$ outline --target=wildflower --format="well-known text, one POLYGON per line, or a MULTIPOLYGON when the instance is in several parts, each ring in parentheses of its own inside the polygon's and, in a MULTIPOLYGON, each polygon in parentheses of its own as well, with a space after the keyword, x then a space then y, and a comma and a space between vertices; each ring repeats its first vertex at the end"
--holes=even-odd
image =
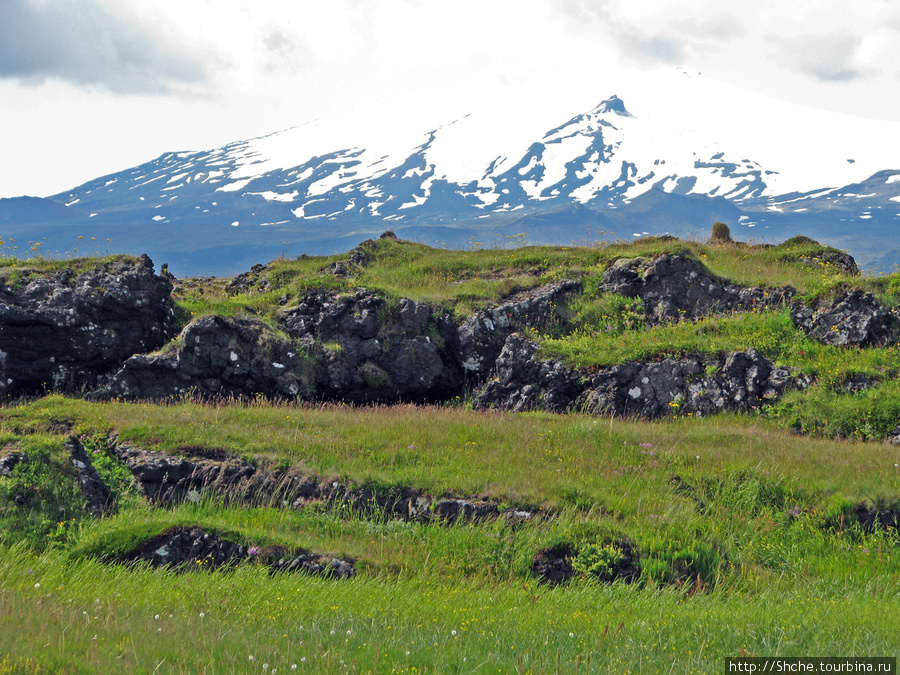
POLYGON ((409 450, 413 450, 415 446, 415 443, 411 443, 408 447, 409 450))
MULTIPOLYGON (((295 663, 291 665, 291 670, 297 670, 297 664, 295 663)), ((305 656, 304 658, 300 660, 303 661, 305 660, 305 656)))
POLYGON ((154 620, 158 620, 160 619, 160 615, 158 614, 156 614, 154 618, 156 619, 154 620))
POLYGON ((264 662, 262 666, 263 670, 268 670, 269 666, 269 664, 264 662))
POLYGON ((452 636, 456 636, 457 635, 457 631, 456 630, 452 630, 451 633, 452 636))
POLYGON ((199 615, 200 618, 204 618, 205 617, 205 613, 203 612, 202 611, 199 615))
POLYGON ((644 448, 652 448, 653 446, 652 444, 648 442, 645 442, 640 444, 640 446, 644 448))
POLYGON ((574 637, 574 633, 572 632, 570 632, 569 635, 569 637, 574 637))
POLYGON ((39 582, 34 584, 34 588, 40 588, 40 584, 39 582))
POLYGON ((248 555, 253 556, 257 555, 259 551, 259 547, 257 546, 251 546, 248 550, 248 555))
POLYGON ((255 660, 254 659, 254 657, 252 654, 248 656, 248 660, 251 661, 255 660))

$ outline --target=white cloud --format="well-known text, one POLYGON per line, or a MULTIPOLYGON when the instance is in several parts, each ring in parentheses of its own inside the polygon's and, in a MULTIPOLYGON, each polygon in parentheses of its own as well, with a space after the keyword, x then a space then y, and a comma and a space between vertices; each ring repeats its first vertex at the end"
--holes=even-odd
POLYGON ((428 98, 449 87, 491 89, 513 82, 535 82, 535 97, 567 87, 592 104, 616 91, 612 83, 637 69, 680 66, 784 100, 845 112, 897 120, 900 108, 900 9, 887 0, 731 0, 489 0, 163 0, 0 0, 0 128, 15 130, 2 144, 15 148, 16 163, 0 157, 0 184, 5 194, 48 194, 169 150, 200 149, 263 134, 333 114, 377 98, 390 99, 400 95, 428 98), (27 176, 33 174, 32 185, 47 184, 51 153, 56 176, 50 188, 26 187, 27 176), (30 170, 28 146, 39 149, 30 170), (103 155, 102 168, 89 163, 103 155))
POLYGON ((174 85, 204 82, 210 69, 218 60, 215 51, 187 40, 164 15, 156 12, 138 12, 135 5, 104 0, 5 0, 0 3, 0 77, 17 79, 32 83, 55 79, 122 92, 169 91, 174 85))

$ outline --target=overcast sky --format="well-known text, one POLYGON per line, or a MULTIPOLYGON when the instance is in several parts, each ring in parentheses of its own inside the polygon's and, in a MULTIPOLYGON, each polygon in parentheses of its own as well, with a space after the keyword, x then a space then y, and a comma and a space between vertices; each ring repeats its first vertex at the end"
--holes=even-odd
POLYGON ((786 101, 870 118, 900 121, 900 4, 894 0, 681 0, 313 0, 0 0, 0 197, 54 194, 96 177, 138 164, 171 150, 201 150, 272 132, 382 98, 412 94, 425 97, 445 87, 473 84, 496 86, 560 79, 596 91, 598 101, 614 93, 603 88, 603 74, 682 67, 786 101))

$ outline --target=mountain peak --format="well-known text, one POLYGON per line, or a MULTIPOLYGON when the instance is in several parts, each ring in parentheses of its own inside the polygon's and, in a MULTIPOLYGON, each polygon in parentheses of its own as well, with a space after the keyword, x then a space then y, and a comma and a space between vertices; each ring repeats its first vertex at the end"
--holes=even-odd
POLYGON ((634 117, 626 108, 623 100, 614 95, 602 102, 593 110, 598 113, 613 113, 625 117, 634 117))

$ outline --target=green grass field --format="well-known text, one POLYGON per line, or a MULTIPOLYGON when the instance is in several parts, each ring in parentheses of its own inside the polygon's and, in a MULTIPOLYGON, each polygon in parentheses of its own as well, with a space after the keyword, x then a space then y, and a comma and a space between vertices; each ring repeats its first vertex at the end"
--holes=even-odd
MULTIPOLYGON (((795 330, 784 309, 654 327, 642 326, 633 303, 591 293, 592 281, 613 258, 688 249, 721 277, 747 284, 792 285, 808 300, 858 284, 895 307, 897 278, 853 278, 828 265, 798 264, 796 259, 821 249, 804 242, 766 249, 657 240, 589 248, 526 247, 455 252, 381 239, 370 262, 349 279, 319 273, 334 257, 274 261, 268 272, 271 290, 228 297, 220 280, 182 285, 177 296, 182 318, 213 312, 274 317, 282 295, 294 298, 310 287, 377 288, 391 298, 410 297, 443 305, 459 316, 501 300, 512 292, 576 275, 588 290, 568 306, 569 332, 536 334, 544 354, 583 368, 691 352, 713 353, 755 347, 775 362, 812 376, 816 383, 750 415, 678 416, 654 423, 571 414, 475 412, 465 397, 434 406, 247 401, 91 402, 57 394, 0 406, 0 456, 19 449, 30 459, 0 481, 0 673, 724 673, 726 658, 741 656, 897 656, 894 616, 900 611, 900 448, 882 439, 900 421, 897 346, 865 350, 822 346, 795 330), (88 516, 68 461, 64 442, 72 434, 99 449, 113 431, 121 441, 177 455, 203 448, 254 461, 260 468, 289 468, 386 492, 409 486, 431 495, 487 499, 507 508, 540 508, 540 517, 527 522, 407 522, 324 502, 293 510, 274 498, 240 506, 213 496, 165 507, 142 500, 123 465, 98 452, 95 463, 116 496, 116 512, 99 520, 88 516), (114 562, 138 544, 176 525, 195 525, 246 545, 299 547, 355 560, 358 575, 349 581, 280 573, 250 564, 217 571, 153 569, 114 562), (568 584, 544 584, 531 569, 538 551, 568 550, 576 573, 568 584), (874 389, 848 394, 843 383, 859 372, 879 383, 874 389), (628 549, 638 560, 631 577, 613 573, 628 549), (596 330, 597 316, 614 321, 614 330, 596 330)), ((4 281, 39 263, 3 260, 4 281)))

